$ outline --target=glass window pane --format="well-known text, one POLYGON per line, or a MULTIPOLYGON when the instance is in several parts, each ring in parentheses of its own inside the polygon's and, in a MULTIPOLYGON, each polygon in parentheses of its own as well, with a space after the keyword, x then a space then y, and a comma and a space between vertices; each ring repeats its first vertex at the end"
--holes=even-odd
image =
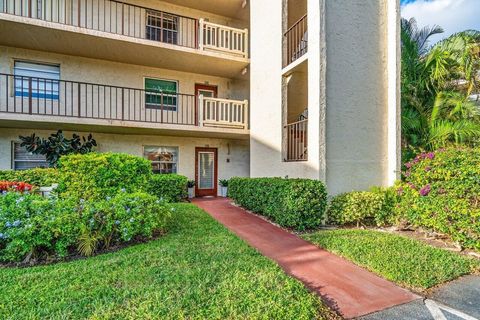
POLYGON ((146 106, 149 108, 155 108, 162 109, 168 111, 176 111, 177 103, 177 87, 178 85, 176 81, 172 81, 146 78, 145 80, 146 100, 146 106))
POLYGON ((199 170, 199 189, 214 189, 214 153, 210 152, 200 152, 199 155, 198 172, 199 170))
POLYGON ((15 96, 28 97, 31 95, 34 98, 58 100, 59 98, 60 67, 55 65, 42 64, 19 61, 15 61, 14 67, 15 83, 15 96))
POLYGON ((168 147, 148 146, 144 146, 144 157, 152 162, 152 168, 153 172, 158 173, 177 173, 178 151, 178 147, 168 147))
POLYGON ((41 155, 33 154, 27 151, 25 147, 21 147, 19 143, 13 143, 13 170, 24 170, 34 168, 44 168, 48 167, 45 156, 41 155))

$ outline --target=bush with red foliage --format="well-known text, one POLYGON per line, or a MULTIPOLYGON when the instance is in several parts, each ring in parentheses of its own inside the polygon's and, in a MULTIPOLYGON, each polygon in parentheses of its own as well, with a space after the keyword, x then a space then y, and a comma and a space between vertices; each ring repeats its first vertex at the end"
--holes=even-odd
POLYGON ((28 192, 32 190, 33 186, 30 184, 24 182, 4 181, 0 181, 0 192, 6 192, 11 191, 24 193, 22 192, 28 192))

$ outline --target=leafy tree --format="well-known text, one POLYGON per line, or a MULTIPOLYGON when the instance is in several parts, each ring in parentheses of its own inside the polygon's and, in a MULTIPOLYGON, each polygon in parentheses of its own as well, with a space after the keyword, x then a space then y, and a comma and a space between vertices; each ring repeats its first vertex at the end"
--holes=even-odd
POLYGON ((45 155, 46 159, 50 166, 55 167, 61 156, 69 154, 85 154, 93 151, 93 150, 97 145, 96 141, 90 133, 87 138, 81 137, 77 134, 73 134, 71 139, 66 138, 61 130, 58 130, 57 133, 53 133, 47 138, 38 137, 34 132, 31 136, 20 136, 21 142, 22 140, 21 146, 26 148, 27 151, 37 154, 45 155))
POLYGON ((472 30, 457 33, 438 43, 433 46, 428 45, 430 38, 434 35, 443 33, 443 29, 439 26, 419 28, 414 18, 408 20, 402 18, 401 27, 402 57, 402 140, 403 148, 408 158, 419 151, 431 150, 453 144, 460 144, 473 145, 480 140, 480 116, 477 108, 469 98, 472 93, 479 90, 480 54, 480 32, 472 30))

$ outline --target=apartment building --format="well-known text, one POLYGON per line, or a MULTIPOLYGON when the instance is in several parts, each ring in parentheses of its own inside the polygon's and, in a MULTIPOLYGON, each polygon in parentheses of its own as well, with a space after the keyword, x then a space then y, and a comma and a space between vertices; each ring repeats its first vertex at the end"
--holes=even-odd
POLYGON ((27 153, 18 143, 18 136, 34 133, 45 136, 62 128, 66 133, 93 134, 99 145, 96 150, 131 153, 152 160, 152 170, 159 173, 179 173, 196 180, 197 196, 217 195, 218 180, 237 176, 276 176, 305 177, 325 180, 333 193, 391 183, 395 176, 398 164, 398 47, 396 43, 398 39, 398 2, 386 0, 162 0, 0 0, 0 169, 22 169, 45 165, 44 158, 27 153))

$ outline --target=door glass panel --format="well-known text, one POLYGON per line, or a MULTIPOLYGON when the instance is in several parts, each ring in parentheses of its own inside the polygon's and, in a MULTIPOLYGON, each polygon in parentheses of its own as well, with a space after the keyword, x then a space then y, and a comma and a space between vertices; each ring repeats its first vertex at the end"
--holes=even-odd
POLYGON ((198 89, 198 95, 203 95, 204 97, 208 97, 213 98, 214 96, 214 91, 208 90, 204 90, 200 89, 199 91, 198 89))
POLYGON ((214 189, 214 152, 199 152, 199 161, 198 165, 199 177, 199 189, 214 189))

